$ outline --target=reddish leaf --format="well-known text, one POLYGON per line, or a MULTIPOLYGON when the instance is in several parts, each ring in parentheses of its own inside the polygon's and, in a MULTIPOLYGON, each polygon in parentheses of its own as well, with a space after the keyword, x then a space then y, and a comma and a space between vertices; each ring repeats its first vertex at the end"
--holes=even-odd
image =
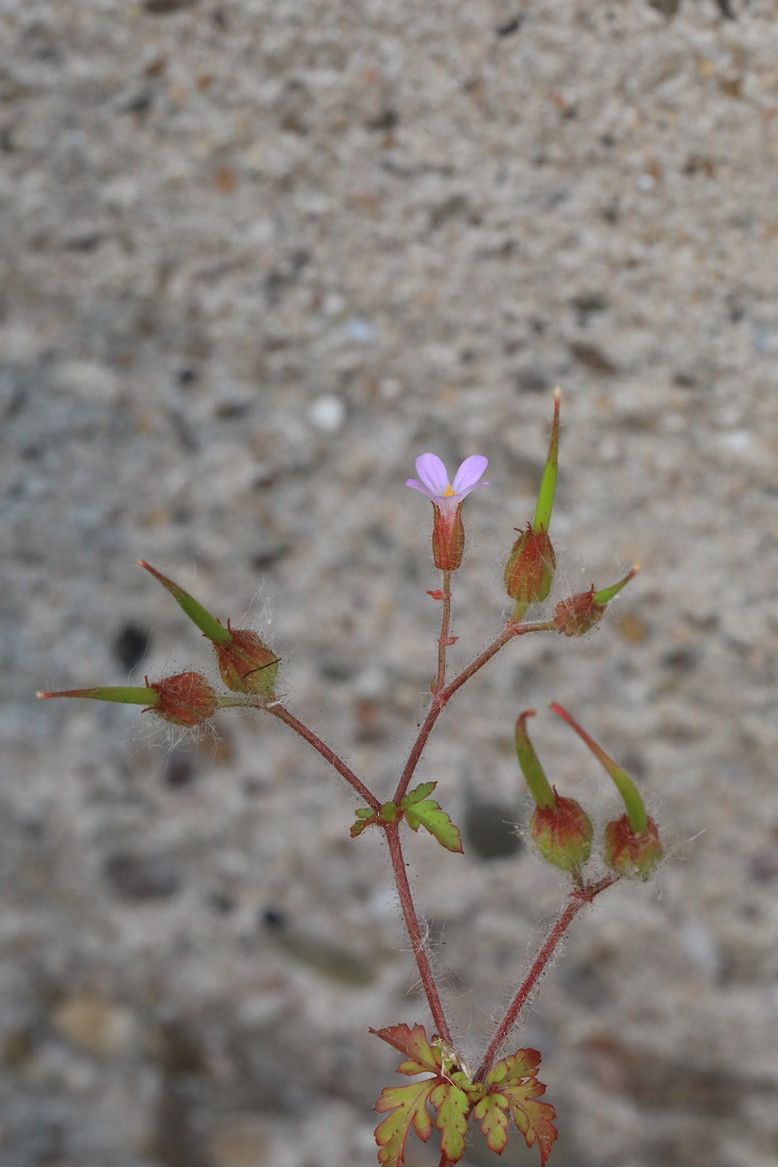
POLYGON ((404 1162, 405 1145, 412 1129, 425 1143, 431 1133, 432 1121, 427 1108, 428 1102, 437 1112, 435 1126, 441 1132, 440 1150, 452 1162, 458 1162, 464 1151, 466 1130, 472 1103, 467 1091, 473 1090, 477 1097, 484 1086, 473 1087, 465 1073, 452 1068, 459 1064, 456 1052, 438 1038, 429 1041, 422 1025, 416 1024, 411 1031, 405 1023, 372 1032, 407 1056, 398 1068, 398 1072, 409 1075, 426 1073, 432 1076, 405 1086, 385 1088, 375 1107, 376 1111, 388 1114, 375 1131, 379 1162, 386 1167, 397 1167, 404 1162))
POLYGON ((534 1075, 540 1063, 540 1054, 534 1050, 519 1050, 496 1064, 486 1077, 490 1095, 496 1098, 501 1096, 506 1100, 518 1128, 521 1132, 528 1147, 532 1147, 537 1139, 540 1151, 541 1167, 545 1165, 557 1135, 553 1122, 555 1110, 550 1104, 539 1101, 546 1088, 534 1075))
POLYGON ((397 1072, 410 1075, 428 1072, 439 1077, 441 1070, 441 1056, 437 1049, 431 1046, 423 1026, 417 1022, 412 1031, 405 1023, 377 1030, 371 1029, 372 1033, 408 1056, 409 1060, 400 1064, 397 1072))

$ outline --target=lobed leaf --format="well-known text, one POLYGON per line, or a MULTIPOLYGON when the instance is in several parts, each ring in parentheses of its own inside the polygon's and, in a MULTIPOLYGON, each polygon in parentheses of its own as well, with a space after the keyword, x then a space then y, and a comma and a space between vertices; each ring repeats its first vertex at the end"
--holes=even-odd
MULTIPOLYGON (((496 1064, 487 1076, 487 1084, 490 1088, 489 1098, 504 1098, 510 1109, 516 1125, 522 1134, 528 1147, 532 1147, 537 1140, 540 1153, 541 1167, 545 1165, 557 1135, 553 1122, 556 1114, 553 1106, 539 1100, 546 1088, 534 1075, 540 1063, 540 1054, 534 1050, 519 1050, 496 1064)), ((497 1122, 490 1116, 489 1132, 497 1122)), ((484 1130, 488 1143, 490 1133, 484 1130)), ((483 1107, 484 1099, 476 1109, 483 1107)), ((484 1107, 484 1116, 489 1108, 484 1107)))
POLYGON ((465 1137, 471 1105, 470 1101, 464 1090, 447 1080, 441 1080, 430 1093, 430 1102, 437 1111, 436 1127, 441 1132, 440 1149, 452 1162, 457 1162, 461 1158, 465 1148, 465 1137))
POLYGON ((361 807, 356 812, 356 817, 357 821, 353 823, 350 829, 350 836, 354 838, 358 837, 365 828, 376 823, 376 814, 367 807, 361 807))
POLYGON ((436 788, 438 782, 433 781, 423 783, 419 785, 405 795, 401 803, 404 809, 422 801, 436 788))
POLYGON ((408 1136, 412 1128, 422 1141, 427 1142, 432 1128, 432 1122, 427 1109, 427 1102, 438 1081, 434 1077, 400 1087, 385 1087, 374 1109, 380 1113, 390 1112, 375 1130, 379 1163, 392 1167, 404 1162, 404 1151, 408 1136))
POLYGON ((400 1064, 397 1072, 410 1075, 421 1073, 431 1073, 438 1077, 441 1073, 441 1056, 438 1050, 430 1044, 423 1026, 419 1023, 415 1024, 412 1031, 404 1022, 397 1025, 377 1030, 371 1028, 371 1032, 406 1055, 409 1060, 400 1064))
POLYGON ((490 1150, 500 1155, 507 1144, 508 1137, 507 1133, 510 1115, 508 1099, 503 1095, 497 1092, 488 1094, 477 1103, 473 1111, 473 1116, 476 1120, 481 1122, 481 1128, 490 1150))
POLYGON ((402 799, 400 805, 409 826, 413 831, 418 831, 419 826, 423 826, 445 849, 455 853, 463 853, 463 849, 459 829, 452 823, 448 814, 442 810, 436 801, 426 797, 437 786, 435 782, 422 783, 402 799))
POLYGON ((452 1163, 460 1161, 465 1148, 465 1136, 472 1105, 470 1093, 475 1092, 477 1096, 484 1088, 482 1084, 473 1085, 465 1073, 456 1069, 448 1077, 448 1072, 458 1061, 456 1054, 446 1043, 435 1037, 430 1042, 422 1025, 416 1024, 412 1030, 405 1023, 383 1029, 371 1031, 407 1056, 398 1068, 398 1072, 409 1075, 427 1073, 432 1076, 402 1087, 386 1087, 375 1106, 376 1111, 388 1114, 375 1131, 379 1163, 386 1167, 397 1167, 404 1162, 404 1152, 408 1136, 413 1129, 423 1142, 428 1140, 432 1127, 428 1104, 437 1112, 435 1125, 441 1135, 440 1144, 441 1153, 452 1163), (443 1057, 449 1063, 444 1068, 443 1057))

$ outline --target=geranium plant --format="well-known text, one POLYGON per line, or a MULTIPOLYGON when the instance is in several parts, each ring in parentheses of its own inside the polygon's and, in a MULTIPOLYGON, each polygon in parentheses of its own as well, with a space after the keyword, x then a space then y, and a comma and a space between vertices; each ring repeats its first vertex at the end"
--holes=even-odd
POLYGON ((489 1148, 499 1155, 506 1146, 511 1118, 529 1146, 538 1145, 541 1165, 546 1163, 556 1137, 554 1107, 542 1099, 546 1089, 539 1079, 540 1053, 521 1047, 505 1055, 504 1049, 540 976, 578 913, 620 878, 649 879, 663 858, 656 822, 648 815, 635 785, 561 705, 550 707, 573 728, 601 762, 624 802, 624 815, 608 824, 599 839, 585 808, 549 783, 526 728, 533 709, 518 713, 515 729, 517 760, 535 804, 528 830, 540 857, 566 875, 568 894, 475 1068, 470 1068, 456 1049, 428 953, 409 879, 403 847, 403 831, 424 829, 445 850, 462 853, 461 833, 439 801, 436 781, 411 786, 424 748, 440 716, 461 688, 503 648, 527 635, 553 634, 574 637, 585 635, 602 617, 610 601, 638 571, 637 564, 617 583, 564 597, 550 613, 527 616, 548 598, 557 566, 549 531, 557 478, 560 394, 556 389, 550 443, 534 518, 520 529, 506 560, 504 579, 512 610, 490 644, 459 672, 451 676, 446 655, 451 644, 452 576, 461 566, 465 545, 463 507, 467 496, 482 485, 488 461, 482 456, 467 457, 451 480, 441 459, 429 451, 416 460, 417 476, 405 484, 431 501, 433 509, 432 550, 441 585, 428 593, 441 608, 437 660, 427 712, 389 800, 370 789, 346 762, 275 695, 280 659, 254 630, 222 624, 176 583, 142 560, 139 564, 164 586, 213 646, 223 687, 217 688, 197 671, 187 671, 138 687, 103 687, 40 693, 39 697, 77 697, 144 705, 144 711, 178 726, 195 727, 207 723, 221 708, 248 707, 283 722, 301 738, 350 786, 361 801, 349 834, 355 840, 369 828, 383 833, 401 910, 431 1017, 431 1033, 421 1022, 399 1024, 371 1031, 403 1055, 397 1072, 413 1081, 385 1088, 374 1107, 382 1117, 376 1130, 379 1163, 391 1167, 402 1163, 409 1134, 426 1141, 435 1129, 439 1138, 442 1167, 461 1160, 470 1128, 479 1126, 489 1148))

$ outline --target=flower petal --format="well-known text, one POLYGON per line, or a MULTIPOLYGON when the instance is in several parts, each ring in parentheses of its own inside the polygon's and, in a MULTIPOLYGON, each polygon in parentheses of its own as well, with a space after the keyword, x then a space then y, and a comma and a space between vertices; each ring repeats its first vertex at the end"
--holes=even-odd
POLYGON ((420 492, 429 499, 434 500, 437 496, 432 493, 426 486, 414 479, 407 479, 405 485, 420 492))
POLYGON ((478 485, 488 485, 488 483, 479 483, 478 481, 485 471, 489 461, 484 456, 475 455, 466 459, 459 467, 452 485, 454 492, 457 496, 464 496, 478 485))
POLYGON ((419 477, 431 493, 437 496, 442 496, 449 483, 448 474, 445 466, 441 459, 433 453, 427 452, 416 459, 416 469, 419 477))

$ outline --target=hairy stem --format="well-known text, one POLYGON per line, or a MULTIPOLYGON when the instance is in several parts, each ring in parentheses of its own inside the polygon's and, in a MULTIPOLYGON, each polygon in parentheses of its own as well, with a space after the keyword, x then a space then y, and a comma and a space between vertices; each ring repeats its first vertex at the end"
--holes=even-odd
POLYGON ((491 644, 448 684, 436 690, 433 695, 432 702, 409 755, 393 798, 396 804, 406 794, 417 765, 430 734, 440 714, 452 696, 502 649, 513 638, 533 632, 555 630, 554 622, 541 622, 525 624, 509 623, 491 644))
POLYGON ((272 703, 259 706, 287 725, 320 754, 355 791, 375 813, 379 812, 382 804, 336 753, 329 747, 309 728, 282 705, 272 703))
POLYGON ((451 571, 442 571, 442 606, 441 631, 438 643, 438 665, 435 686, 435 692, 440 691, 445 686, 446 663, 446 654, 449 641, 449 636, 451 609, 451 571))
POLYGON ((425 947, 407 875, 399 833, 398 823, 387 824, 385 831, 400 904, 420 976, 437 1034, 447 1043, 451 1044, 451 1036, 425 947))
POLYGON ((548 936, 536 955, 528 973, 511 1002, 494 1035, 475 1075, 475 1081, 483 1081, 496 1059, 498 1053, 554 952, 574 919, 583 908, 593 901, 595 897, 616 881, 617 875, 608 875, 596 883, 586 884, 570 893, 569 902, 552 926, 548 936))

